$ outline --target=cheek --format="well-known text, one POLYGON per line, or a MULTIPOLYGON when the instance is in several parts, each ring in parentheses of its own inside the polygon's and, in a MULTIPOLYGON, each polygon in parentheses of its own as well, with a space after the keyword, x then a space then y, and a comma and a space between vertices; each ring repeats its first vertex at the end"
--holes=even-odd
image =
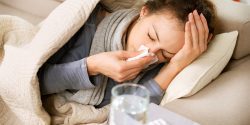
POLYGON ((140 49, 138 48, 142 45, 146 45, 145 46, 150 48, 152 45, 152 44, 147 38, 144 34, 139 33, 137 34, 132 35, 135 37, 132 37, 132 41, 133 45, 136 49, 140 49))
POLYGON ((181 34, 174 38, 179 38, 177 39, 176 40, 176 41, 173 47, 174 48, 173 52, 177 53, 184 45, 185 41, 184 33, 182 34, 181 34))
POLYGON ((138 50, 141 45, 145 45, 144 41, 141 36, 138 35, 134 37, 132 41, 134 42, 132 42, 135 49, 138 50))
POLYGON ((148 31, 149 27, 147 27, 147 25, 146 21, 145 21, 138 23, 135 27, 133 32, 131 34, 131 39, 130 39, 133 44, 134 48, 139 49, 140 46, 143 45, 144 45, 150 48, 153 46, 154 46, 154 44, 150 39, 148 36, 148 31))

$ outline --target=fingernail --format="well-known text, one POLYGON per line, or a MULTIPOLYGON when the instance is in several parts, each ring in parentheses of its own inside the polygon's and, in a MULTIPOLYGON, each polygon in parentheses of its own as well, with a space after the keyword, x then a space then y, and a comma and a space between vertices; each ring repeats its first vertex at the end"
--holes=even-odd
POLYGON ((150 65, 155 63, 158 62, 159 59, 158 59, 156 55, 154 58, 150 63, 150 65))
POLYGON ((201 12, 200 16, 205 18, 203 14, 201 12))
POLYGON ((155 56, 155 54, 153 53, 149 53, 150 56, 155 56))
POLYGON ((153 60, 158 57, 154 55, 150 55, 152 56, 152 60, 153 60))
POLYGON ((188 18, 189 16, 189 21, 191 19, 192 15, 192 13, 189 13, 188 18))
POLYGON ((192 13, 189 13, 189 17, 193 16, 192 15, 192 13))

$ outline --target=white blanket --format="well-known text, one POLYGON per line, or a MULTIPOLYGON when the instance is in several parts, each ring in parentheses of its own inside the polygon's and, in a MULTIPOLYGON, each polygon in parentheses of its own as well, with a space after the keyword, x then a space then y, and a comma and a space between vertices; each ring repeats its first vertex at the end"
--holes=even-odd
POLYGON ((44 20, 43 24, 39 29, 26 21, 16 17, 0 15, 0 20, 0 124, 36 125, 61 124, 82 124, 93 123, 98 124, 106 121, 108 109, 107 107, 100 109, 96 109, 92 106, 83 105, 72 102, 68 102, 63 98, 59 96, 52 96, 46 99, 46 103, 45 107, 47 106, 47 102, 51 102, 48 111, 54 106, 55 108, 48 114, 43 108, 39 89, 39 85, 36 73, 43 63, 54 53, 67 42, 70 37, 81 27, 99 1, 100 0, 67 0, 58 7, 44 20))

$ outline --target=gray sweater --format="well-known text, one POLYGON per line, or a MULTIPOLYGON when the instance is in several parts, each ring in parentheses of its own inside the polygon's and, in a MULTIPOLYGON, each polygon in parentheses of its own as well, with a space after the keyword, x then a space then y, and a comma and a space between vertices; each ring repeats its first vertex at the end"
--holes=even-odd
MULTIPOLYGON (((50 94, 57 93, 67 90, 73 92, 76 90, 94 88, 97 84, 101 84, 98 76, 89 76, 88 73, 86 63, 86 57, 88 57, 92 41, 97 27, 96 23, 96 19, 97 15, 101 8, 99 4, 92 13, 87 21, 75 35, 58 51, 41 67, 38 73, 40 84, 41 93, 44 95, 50 94)), ((158 104, 161 100, 164 92, 159 86, 152 78, 156 75, 162 66, 161 64, 155 68, 151 70, 147 71, 147 72, 139 82, 139 83, 147 88, 150 92, 150 101, 158 104)), ((113 80, 108 78, 108 83, 105 92, 104 98, 101 104, 95 107, 101 107, 109 103, 111 98, 111 91, 112 87, 118 83, 113 80)))

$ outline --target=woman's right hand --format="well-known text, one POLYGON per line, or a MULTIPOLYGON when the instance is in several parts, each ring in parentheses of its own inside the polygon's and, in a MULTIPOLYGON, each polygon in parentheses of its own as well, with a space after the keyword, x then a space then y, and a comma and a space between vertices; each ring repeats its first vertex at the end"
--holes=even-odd
POLYGON ((105 75, 106 76, 107 76, 118 82, 122 82, 133 79, 147 66, 149 65, 152 60, 156 57, 152 56, 148 56, 137 60, 131 61, 125 61, 129 58, 134 57, 140 54, 140 52, 119 51, 114 51, 112 52, 105 52, 91 56, 87 57, 87 66, 89 75, 96 75, 100 73, 105 75))

